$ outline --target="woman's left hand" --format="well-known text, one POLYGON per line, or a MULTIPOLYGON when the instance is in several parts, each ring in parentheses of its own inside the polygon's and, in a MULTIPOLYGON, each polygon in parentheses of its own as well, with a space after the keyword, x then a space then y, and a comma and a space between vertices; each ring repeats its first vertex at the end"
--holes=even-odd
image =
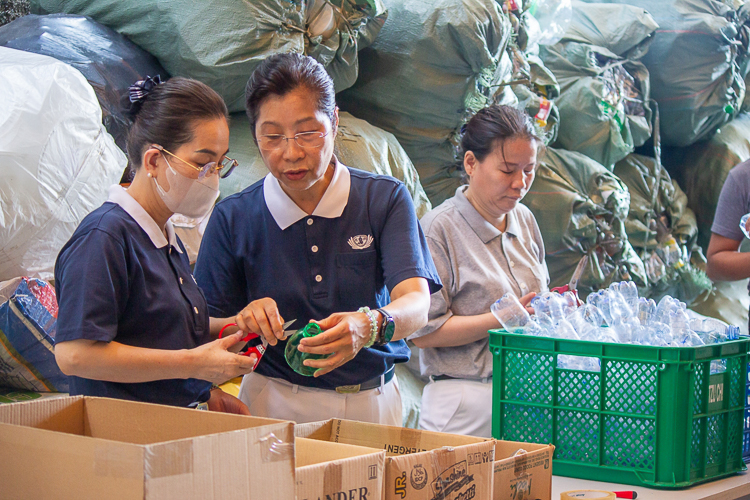
POLYGON ((316 336, 302 339, 298 348, 300 352, 316 354, 333 354, 326 359, 318 360, 305 360, 304 365, 318 369, 313 376, 318 377, 330 372, 354 358, 359 351, 369 342, 371 335, 371 322, 365 313, 335 313, 320 321, 315 321, 324 332, 316 336))
POLYGON ((241 401, 237 398, 225 392, 219 388, 211 389, 210 398, 207 403, 210 411, 220 412, 244 415, 250 416, 251 414, 248 407, 241 401))

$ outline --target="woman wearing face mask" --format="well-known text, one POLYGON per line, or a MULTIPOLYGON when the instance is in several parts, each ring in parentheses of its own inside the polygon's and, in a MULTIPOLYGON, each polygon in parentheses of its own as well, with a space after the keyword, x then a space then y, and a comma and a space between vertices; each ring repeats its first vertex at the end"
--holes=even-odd
POLYGON ((439 289, 439 282, 407 190, 402 183, 390 177, 375 175, 341 165, 332 152, 339 119, 332 82, 322 66, 311 58, 295 54, 281 54, 266 59, 252 74, 246 89, 246 109, 261 156, 270 173, 263 180, 218 203, 207 226, 196 266, 196 279, 206 294, 211 312, 220 317, 234 314, 241 330, 261 333, 270 344, 255 373, 244 377, 239 396, 256 415, 306 422, 336 417, 401 426, 401 399, 393 374, 395 363, 408 361, 409 351, 402 339, 426 324, 430 292, 439 289), (301 341, 299 352, 332 355, 325 360, 306 360, 304 365, 317 369, 313 377, 295 373, 284 359, 283 322, 294 319, 296 329, 314 319, 325 332, 301 341))
POLYGON ((536 221, 529 209, 519 203, 529 189, 534 178, 540 138, 536 136, 528 116, 523 112, 507 106, 494 105, 480 111, 467 124, 461 143, 463 166, 469 179, 468 185, 458 188, 455 195, 424 216, 421 221, 443 286, 441 291, 432 295, 428 324, 410 337, 420 349, 420 365, 422 374, 431 378, 423 393, 420 427, 426 430, 491 437, 492 359, 488 344, 488 330, 501 327, 490 311, 491 304, 507 292, 515 293, 525 306, 536 293, 546 291, 549 281, 542 238, 536 221))
POLYGON ((219 177, 228 175, 237 163, 226 157, 228 142, 227 108, 219 95, 200 82, 176 77, 163 84, 157 77, 138 82, 130 88, 131 113, 135 118, 127 142, 128 156, 137 173, 128 189, 112 185, 106 202, 84 219, 58 256, 55 269, 55 283, 59 305, 55 352, 60 369, 71 377, 71 393, 110 397, 181 406, 206 406, 212 410, 249 414, 248 408, 237 399, 211 386, 251 371, 256 359, 227 352, 242 336, 234 335, 212 342, 210 333, 216 334, 225 321, 210 319, 206 300, 193 279, 184 246, 176 236, 169 219, 175 212, 191 217, 205 216, 218 196, 219 177))

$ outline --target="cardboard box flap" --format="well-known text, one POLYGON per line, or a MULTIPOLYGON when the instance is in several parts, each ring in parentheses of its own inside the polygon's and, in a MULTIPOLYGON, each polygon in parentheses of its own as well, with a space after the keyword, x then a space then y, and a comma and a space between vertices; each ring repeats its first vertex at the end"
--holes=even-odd
POLYGON ((327 462, 355 457, 364 455, 379 454, 385 455, 384 451, 378 449, 346 444, 335 443, 299 437, 295 439, 295 464, 297 468, 327 462))
POLYGON ((200 436, 240 430, 260 426, 275 425, 282 421, 270 419, 212 412, 205 412, 184 408, 104 398, 88 397, 85 401, 84 423, 86 435, 99 438, 138 444, 160 443, 200 436))
POLYGON ((296 438, 295 442, 296 464, 296 487, 298 500, 347 499, 361 499, 382 500, 382 483, 384 479, 385 452, 381 450, 326 441, 301 438, 296 438))
POLYGON ((333 420, 329 420, 314 422, 300 424, 296 424, 294 428, 295 436, 298 437, 313 439, 324 441, 330 441, 332 436, 332 428, 333 420))
POLYGON ((554 445, 532 443, 497 440, 495 448, 496 452, 496 460, 500 460, 506 458, 511 457, 520 450, 523 450, 529 453, 539 450, 546 450, 550 448, 554 451, 554 445))
MULTIPOLYGON (((237 498, 274 498, 268 492, 285 484, 294 474, 293 457, 293 424, 289 422, 279 422, 272 427, 264 426, 217 434, 201 436, 183 440, 147 445, 145 470, 147 494, 153 498, 166 499, 202 498, 211 499, 237 498)), ((286 491, 282 487, 278 497, 285 497, 286 491)))
POLYGON ((497 441, 495 449, 495 461, 493 466, 494 482, 493 500, 503 500, 514 497, 529 498, 550 498, 552 481, 552 459, 555 447, 551 445, 506 441, 497 441), (527 452, 517 455, 513 455, 521 449, 527 452))
POLYGON ((84 396, 44 399, 7 405, 0 405, 0 423, 19 425, 69 434, 84 435, 84 396))
POLYGON ((389 456, 429 451, 447 446, 460 446, 494 440, 490 439, 434 432, 391 426, 378 425, 339 419, 332 419, 324 424, 320 423, 308 424, 304 428, 296 429, 303 426, 296 426, 295 432, 299 436, 325 440, 373 448, 384 449, 389 456))

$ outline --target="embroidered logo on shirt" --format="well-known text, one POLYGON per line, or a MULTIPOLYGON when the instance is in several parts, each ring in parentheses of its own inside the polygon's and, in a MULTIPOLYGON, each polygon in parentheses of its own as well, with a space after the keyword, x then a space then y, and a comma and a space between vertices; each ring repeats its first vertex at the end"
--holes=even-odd
POLYGON ((349 238, 348 243, 354 250, 362 250, 370 247, 374 240, 371 235, 357 235, 349 238))

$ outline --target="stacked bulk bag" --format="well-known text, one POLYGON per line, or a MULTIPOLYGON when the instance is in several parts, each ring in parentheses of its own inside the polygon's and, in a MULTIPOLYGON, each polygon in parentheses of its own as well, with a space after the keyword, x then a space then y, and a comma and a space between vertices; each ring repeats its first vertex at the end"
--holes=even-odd
POLYGON ((342 108, 395 136, 415 165, 430 201, 435 205, 454 195, 456 188, 461 184, 462 170, 455 162, 461 127, 475 112, 489 104, 502 83, 508 79, 513 68, 501 62, 511 31, 508 19, 502 12, 500 2, 493 0, 386 0, 389 17, 374 43, 360 53, 360 75, 355 85, 337 96, 342 108))
POLYGON ((652 109, 649 103, 649 72, 638 59, 647 52, 649 43, 657 25, 651 16, 642 9, 630 6, 573 2, 574 17, 561 41, 554 45, 540 47, 540 54, 543 61, 554 74, 560 85, 560 95, 555 101, 559 109, 561 125, 555 146, 584 154, 610 169, 651 136, 652 109))
POLYGON ((531 209, 539 225, 545 243, 546 261, 551 279, 550 287, 562 286, 568 283, 582 257, 588 255, 588 262, 578 284, 579 295, 583 298, 591 292, 607 286, 614 281, 633 280, 642 288, 648 283, 644 265, 629 243, 625 227, 630 204, 630 198, 626 185, 605 167, 580 153, 548 148, 541 155, 535 179, 523 203, 531 209))
POLYGON ((699 299, 705 299, 712 288, 712 283, 702 269, 707 261, 697 244, 698 232, 695 216, 687 204, 687 197, 659 161, 651 157, 636 154, 632 154, 616 164, 614 172, 628 188, 630 195, 630 208, 625 227, 629 241, 644 263, 648 280, 648 288, 642 291, 641 296, 652 298, 658 302, 663 296, 669 295, 691 305, 699 299))
POLYGON ((684 189, 688 199, 688 204, 695 213, 699 232, 698 242, 705 250, 710 239, 712 224, 722 187, 731 169, 750 158, 750 114, 742 113, 736 119, 724 125, 709 139, 685 148, 675 148, 665 149, 664 162, 672 175, 684 189))
POLYGON ((748 70, 748 41, 750 33, 747 23, 750 12, 750 6, 738 2, 714 0, 598 0, 619 4, 626 4, 647 10, 659 25, 648 53, 641 59, 651 73, 651 95, 659 104, 662 119, 661 130, 664 144, 671 146, 686 146, 708 138, 719 128, 737 116, 741 109, 745 93, 744 79, 748 70))
POLYGON ((513 34, 507 48, 507 54, 512 62, 513 69, 509 84, 517 101, 516 106, 524 110, 531 116, 538 135, 544 139, 545 145, 556 141, 560 120, 559 110, 553 100, 559 96, 560 88, 556 78, 539 57, 539 41, 541 29, 537 20, 531 13, 532 2, 519 0, 505 5, 513 30, 513 34))
POLYGON ((312 56, 326 67, 338 91, 353 85, 358 73, 358 51, 372 42, 385 21, 387 13, 381 0, 345 0, 333 3, 325 0, 274 0, 197 2, 188 0, 164 2, 156 0, 31 0, 31 11, 38 14, 61 13, 85 15, 125 35, 141 47, 155 56, 171 75, 194 78, 207 84, 221 95, 232 112, 244 110, 244 88, 251 73, 264 58, 277 53, 296 52, 312 56))

